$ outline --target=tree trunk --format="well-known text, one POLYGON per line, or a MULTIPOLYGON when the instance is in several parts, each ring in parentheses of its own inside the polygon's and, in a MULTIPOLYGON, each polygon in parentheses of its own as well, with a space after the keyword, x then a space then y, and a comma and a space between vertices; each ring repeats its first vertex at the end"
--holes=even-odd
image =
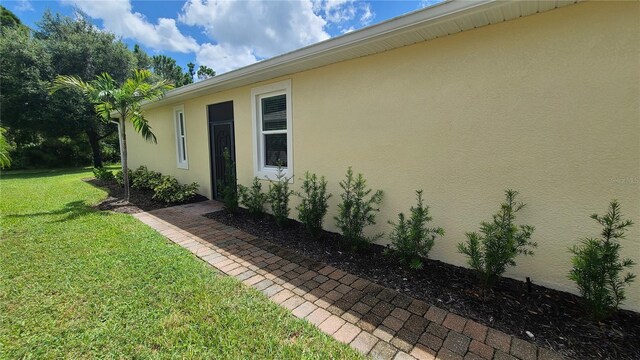
POLYGON ((124 200, 128 202, 130 197, 129 184, 128 168, 127 155, 127 151, 126 136, 124 115, 119 120, 119 128, 121 156, 122 170, 123 174, 124 192, 124 200))
POLYGON ((97 132, 93 130, 87 130, 86 133, 88 137, 89 142, 92 149, 93 157, 93 163, 95 168, 99 168, 103 166, 103 164, 100 147, 99 141, 99 137, 97 132))

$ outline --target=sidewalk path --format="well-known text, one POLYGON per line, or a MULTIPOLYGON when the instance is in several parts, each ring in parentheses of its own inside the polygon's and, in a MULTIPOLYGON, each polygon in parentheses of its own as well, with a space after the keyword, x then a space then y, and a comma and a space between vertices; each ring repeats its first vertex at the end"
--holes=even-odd
POLYGON ((282 248, 237 229, 200 216, 221 209, 223 205, 213 200, 134 214, 136 218, 155 229, 163 235, 221 271, 262 292, 273 301, 290 310, 294 316, 308 320, 325 333, 375 359, 442 359, 473 360, 492 359, 551 360, 564 358, 556 353, 418 300, 282 248))

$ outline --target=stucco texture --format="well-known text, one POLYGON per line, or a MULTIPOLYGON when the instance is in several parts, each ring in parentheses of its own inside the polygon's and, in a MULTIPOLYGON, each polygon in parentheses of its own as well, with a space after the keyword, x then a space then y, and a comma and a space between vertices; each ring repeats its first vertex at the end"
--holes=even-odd
MULTIPOLYGON (((605 212, 611 199, 620 199, 625 216, 638 223, 622 242, 624 255, 640 262, 640 2, 585 2, 571 6, 288 76, 292 81, 294 184, 296 191, 305 170, 326 176, 333 196, 325 226, 334 231, 339 187, 348 166, 365 175, 371 188, 384 190, 384 202, 370 233, 391 231, 387 222, 414 204, 415 190, 422 188, 436 225, 444 228, 447 234, 434 246, 430 257, 463 266, 467 259, 456 251, 456 244, 465 240, 465 232, 477 230, 480 223, 496 212, 507 188, 517 189, 526 205, 517 221, 535 226, 534 240, 539 244, 534 257, 520 257, 506 275, 519 279, 529 276, 534 283, 574 292, 576 287, 567 279, 571 255, 567 249, 581 237, 598 235, 600 229, 588 215, 605 212)), ((234 100, 238 179, 241 184, 249 184, 253 176, 251 88, 263 83, 201 97, 146 112, 158 138, 158 145, 148 144, 129 132, 130 165, 134 167, 143 164, 186 182, 199 181, 203 195, 211 195, 206 105, 229 100, 234 100), (172 107, 184 104, 187 127, 189 170, 177 169, 172 107)), ((625 307, 640 311, 640 281, 629 288, 625 307)), ((640 274, 640 265, 632 270, 640 274)))

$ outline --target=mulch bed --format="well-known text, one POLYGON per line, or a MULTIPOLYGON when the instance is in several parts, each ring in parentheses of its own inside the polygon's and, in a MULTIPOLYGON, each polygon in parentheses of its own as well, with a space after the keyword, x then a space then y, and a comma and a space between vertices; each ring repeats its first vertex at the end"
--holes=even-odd
POLYGON ((356 255, 341 245, 341 234, 324 232, 319 239, 310 238, 302 224, 292 220, 285 229, 278 228, 270 214, 256 219, 242 209, 235 216, 223 210, 205 215, 207 217, 242 230, 295 252, 396 290, 500 330, 577 359, 640 359, 640 313, 620 310, 603 323, 594 323, 585 316, 579 297, 563 292, 507 278, 501 278, 491 291, 483 296, 479 290, 476 276, 471 270, 435 260, 425 260, 423 269, 415 271, 402 266, 394 257, 384 254, 385 247, 373 244, 356 255), (526 330, 533 334, 534 339, 527 335, 526 330))
MULTIPOLYGON (((108 193, 108 197, 96 206, 97 209, 132 214, 164 208, 176 205, 177 204, 169 204, 152 199, 153 192, 149 190, 141 190, 130 188, 130 197, 129 202, 124 201, 124 188, 112 181, 101 181, 94 178, 82 179, 86 182, 94 186, 105 189, 108 193)), ((196 197, 186 203, 192 203, 207 200, 207 198, 201 195, 196 195, 196 197)))

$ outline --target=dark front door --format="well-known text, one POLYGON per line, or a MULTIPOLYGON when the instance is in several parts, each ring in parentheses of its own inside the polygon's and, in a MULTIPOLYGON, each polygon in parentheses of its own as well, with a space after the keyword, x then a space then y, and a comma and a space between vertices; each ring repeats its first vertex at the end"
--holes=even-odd
POLYGON ((231 101, 215 104, 208 106, 208 115, 211 159, 213 199, 221 199, 220 191, 226 175, 226 172, 223 154, 225 149, 229 150, 235 173, 235 150, 234 133, 233 102, 231 101))

